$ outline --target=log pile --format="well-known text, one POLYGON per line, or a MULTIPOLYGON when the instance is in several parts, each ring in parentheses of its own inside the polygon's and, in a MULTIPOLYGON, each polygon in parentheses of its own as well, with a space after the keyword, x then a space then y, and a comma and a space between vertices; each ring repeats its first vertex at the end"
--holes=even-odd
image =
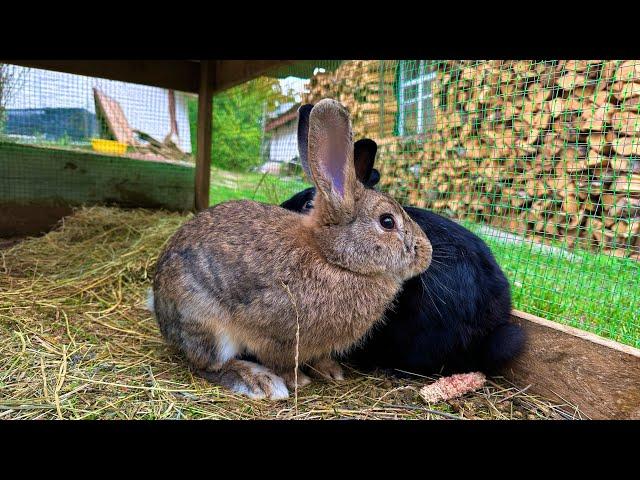
POLYGON ((305 102, 313 103, 325 97, 337 98, 351 111, 355 138, 371 137, 379 144, 378 165, 382 174, 382 187, 403 202, 445 213, 455 218, 471 218, 549 243, 558 241, 570 247, 576 245, 618 256, 640 260, 640 61, 586 60, 562 61, 441 61, 436 64, 437 75, 432 85, 435 125, 433 130, 414 137, 397 137, 394 128, 397 120, 396 61, 351 61, 343 63, 336 71, 316 74, 310 81, 305 102))
POLYGON ((417 138, 388 137, 381 140, 378 161, 381 168, 383 187, 404 202, 445 212, 456 218, 470 218, 540 239, 544 242, 559 241, 567 245, 600 250, 612 255, 640 259, 640 61, 524 61, 440 62, 434 86, 435 129, 417 138))
POLYGON ((397 108, 397 100, 394 92, 395 72, 395 62, 365 61, 357 60, 345 62, 333 72, 325 72, 319 73, 312 77, 307 87, 308 92, 304 99, 304 103, 315 103, 324 98, 333 98, 339 101, 349 109, 352 120, 354 135, 358 138, 368 135, 374 138, 383 138, 393 135, 397 108))

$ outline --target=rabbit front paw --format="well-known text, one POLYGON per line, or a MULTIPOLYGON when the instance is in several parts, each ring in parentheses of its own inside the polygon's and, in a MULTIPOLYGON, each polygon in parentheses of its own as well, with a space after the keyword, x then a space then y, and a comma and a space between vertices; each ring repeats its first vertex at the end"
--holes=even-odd
MULTIPOLYGON (((292 371, 285 372, 278 372, 283 379, 290 390, 294 390, 296 382, 296 374, 292 371)), ((311 383, 311 379, 299 369, 297 371, 297 387, 301 388, 311 383)))
POLYGON ((343 369, 338 362, 330 358, 325 358, 323 359, 314 361, 309 363, 310 372, 315 375, 328 380, 343 381, 344 377, 343 369))

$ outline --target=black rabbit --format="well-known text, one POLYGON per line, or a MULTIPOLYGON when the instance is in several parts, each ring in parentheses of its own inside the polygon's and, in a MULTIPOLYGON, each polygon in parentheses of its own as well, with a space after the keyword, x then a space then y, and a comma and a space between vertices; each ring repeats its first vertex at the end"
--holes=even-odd
MULTIPOLYGON (((487 245, 477 236, 457 223, 428 210, 411 207, 404 207, 411 218, 417 222, 430 239, 433 248, 432 263, 426 271, 406 282, 393 307, 385 313, 386 321, 375 328, 361 345, 350 352, 344 360, 358 367, 366 369, 379 368, 405 371, 422 374, 446 374, 479 370, 489 374, 495 373, 522 350, 525 340, 524 330, 510 321, 511 299, 509 284, 487 245)), ((371 139, 362 139, 354 144, 354 160, 358 177, 367 187, 373 188, 380 179, 379 172, 373 168, 377 146, 371 139)), ((303 105, 299 112, 298 142, 303 168, 308 171, 306 163, 308 116, 311 106, 303 105)), ((313 208, 314 188, 309 188, 295 195, 280 206, 304 213, 313 208)))

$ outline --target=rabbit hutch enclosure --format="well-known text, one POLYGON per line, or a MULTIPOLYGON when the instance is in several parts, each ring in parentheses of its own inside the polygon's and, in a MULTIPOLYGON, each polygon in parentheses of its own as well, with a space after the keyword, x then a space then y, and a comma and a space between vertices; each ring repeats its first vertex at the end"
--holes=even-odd
POLYGON ((640 69, 640 60, 479 61, 391 60, 299 61, 8 61, 0 62, 0 351, 0 418, 561 418, 640 418, 640 69), (144 301, 155 259, 170 235, 195 211, 226 200, 246 198, 277 204, 309 186, 299 162, 296 132, 299 106, 325 98, 339 100, 351 113, 354 139, 371 138, 377 142, 378 187, 404 204, 432 210, 458 222, 485 240, 510 281, 515 320, 527 331, 526 351, 480 391, 450 404, 424 405, 412 393, 424 379, 402 380, 356 375, 345 386, 321 385, 299 397, 287 407, 237 398, 193 377, 173 352, 164 346, 144 301))

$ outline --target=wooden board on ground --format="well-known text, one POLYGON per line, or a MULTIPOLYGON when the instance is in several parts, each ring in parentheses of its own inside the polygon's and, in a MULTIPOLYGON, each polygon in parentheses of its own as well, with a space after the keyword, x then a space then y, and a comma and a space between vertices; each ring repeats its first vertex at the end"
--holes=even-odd
POLYGON ((194 200, 193 184, 195 176, 194 166, 185 162, 167 161, 143 161, 125 156, 112 156, 100 154, 87 150, 43 147, 0 142, 0 201, 0 237, 6 237, 40 233, 49 229, 63 216, 68 214, 72 207, 83 205, 116 205, 128 207, 159 208, 176 211, 187 211, 192 209, 194 200))
MULTIPOLYGON (((26 205, 10 203, 2 203, 0 206, 0 239, 13 238, 19 238, 27 236, 39 235, 47 232, 56 226, 60 219, 71 214, 73 210, 71 206, 57 205, 35 204, 26 205)), ((14 243, 0 240, 0 249, 10 247, 14 243)))
POLYGON ((119 103, 106 95, 95 87, 93 89, 96 106, 96 110, 103 116, 111 132, 117 141, 132 146, 135 142, 133 133, 119 103))
POLYGON ((504 370, 505 377, 523 386, 531 385, 529 391, 551 399, 559 399, 574 405, 592 419, 640 419, 640 350, 598 336, 594 334, 514 310, 512 316, 514 321, 523 327, 528 337, 525 352, 504 370))

